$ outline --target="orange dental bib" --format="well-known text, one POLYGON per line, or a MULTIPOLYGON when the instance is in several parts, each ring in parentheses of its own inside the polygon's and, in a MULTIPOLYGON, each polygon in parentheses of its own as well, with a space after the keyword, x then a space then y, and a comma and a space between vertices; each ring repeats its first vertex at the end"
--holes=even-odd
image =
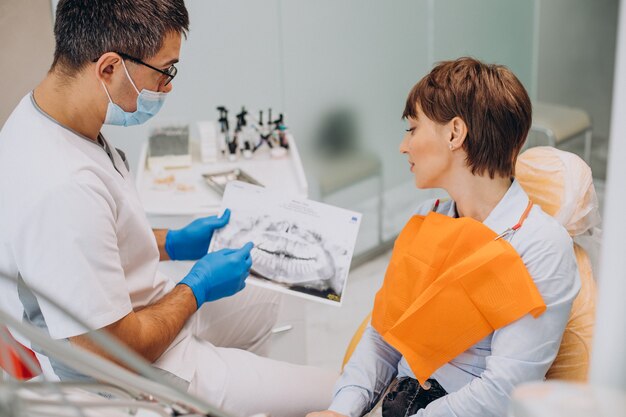
MULTIPOLYGON (((471 218, 453 218, 432 212, 425 216, 413 216, 397 238, 383 284, 376 296, 372 318, 372 325, 388 343, 402 353, 418 380, 423 383, 439 368, 496 330, 530 313, 536 318, 546 310, 545 304, 522 260, 514 248, 485 225, 471 218)), ((530 207, 513 230, 520 227, 530 207)))

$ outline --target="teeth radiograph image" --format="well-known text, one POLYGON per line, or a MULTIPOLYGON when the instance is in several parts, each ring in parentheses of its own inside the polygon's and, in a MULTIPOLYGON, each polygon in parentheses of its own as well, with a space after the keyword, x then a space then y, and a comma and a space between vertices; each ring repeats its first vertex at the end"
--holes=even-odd
POLYGON ((350 261, 347 249, 331 242, 319 233, 294 220, 273 219, 268 214, 256 217, 230 221, 229 226, 218 234, 216 243, 218 247, 240 247, 248 241, 254 242, 255 246, 251 253, 253 262, 252 271, 255 275, 291 289, 339 301, 343 287, 342 279, 350 261))

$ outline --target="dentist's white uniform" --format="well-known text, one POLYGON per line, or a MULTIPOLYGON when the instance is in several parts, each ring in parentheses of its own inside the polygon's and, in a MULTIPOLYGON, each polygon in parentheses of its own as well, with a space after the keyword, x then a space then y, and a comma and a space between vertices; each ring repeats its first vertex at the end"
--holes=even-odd
MULTIPOLYGON (((176 283, 158 272, 159 254, 155 239, 137 194, 133 180, 121 155, 102 138, 96 143, 60 125, 40 110, 30 94, 23 98, 0 132, 0 275, 13 281, 0 280, 0 306, 44 329, 55 339, 64 339, 115 323, 134 309, 152 304, 171 290, 176 283), (84 329, 45 301, 34 296, 29 287, 48 295, 88 324, 89 329, 84 329)), ((186 386, 193 393, 237 415, 250 415, 260 412, 269 412, 274 416, 302 415, 308 411, 323 409, 329 404, 335 373, 266 359, 241 349, 258 350, 262 348, 276 319, 279 296, 272 292, 248 289, 233 297, 206 304, 191 318, 178 336, 154 365, 186 386)), ((83 376, 38 352, 46 376, 55 379, 75 379, 83 376)))

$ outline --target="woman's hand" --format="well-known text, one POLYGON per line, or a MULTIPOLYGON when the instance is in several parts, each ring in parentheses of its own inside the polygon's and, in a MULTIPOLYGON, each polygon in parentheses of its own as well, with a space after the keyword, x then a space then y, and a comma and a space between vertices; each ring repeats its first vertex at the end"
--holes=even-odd
POLYGON ((324 410, 326 411, 313 412, 306 415, 306 417, 348 417, 344 415, 330 410, 324 410))

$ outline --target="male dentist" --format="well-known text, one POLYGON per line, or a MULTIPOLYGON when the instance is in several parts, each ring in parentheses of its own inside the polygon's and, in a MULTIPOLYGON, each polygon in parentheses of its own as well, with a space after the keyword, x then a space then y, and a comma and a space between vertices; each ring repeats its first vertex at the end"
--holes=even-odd
MULTIPOLYGON (((217 301, 242 291, 250 269, 252 244, 206 254, 213 231, 227 224, 229 215, 199 219, 183 229, 153 232, 146 218, 123 154, 109 144, 100 132, 103 124, 130 126, 143 123, 157 113, 173 87, 182 38, 188 32, 189 18, 183 0, 61 0, 57 7, 54 32, 56 43, 54 61, 45 79, 20 101, 0 132, 0 274, 15 283, 10 286, 2 280, 0 305, 57 338, 114 360, 87 336, 89 331, 102 328, 196 394, 234 414, 244 416, 266 411, 275 416, 300 416, 328 405, 336 373, 274 361, 234 347, 253 349, 265 341, 276 316, 276 295, 266 292, 244 291, 237 302, 217 301), (190 273, 174 283, 157 272, 158 261, 166 259, 197 260, 190 273), (90 325, 84 329, 36 294, 44 293, 90 325)), ((38 351, 46 376, 62 380, 81 380, 87 377, 38 351)))

